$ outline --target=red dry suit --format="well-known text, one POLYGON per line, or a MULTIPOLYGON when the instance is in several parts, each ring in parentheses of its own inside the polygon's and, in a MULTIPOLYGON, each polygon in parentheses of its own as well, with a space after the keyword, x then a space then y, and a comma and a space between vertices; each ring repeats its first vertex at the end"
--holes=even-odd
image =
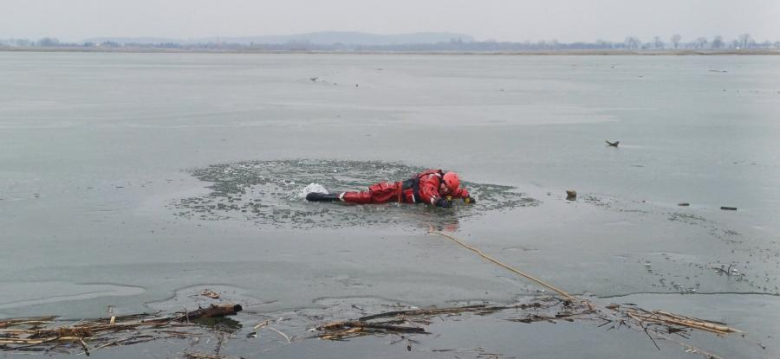
MULTIPOLYGON (((360 192, 344 192, 339 195, 339 199, 347 203, 366 204, 379 204, 391 202, 408 203, 424 203, 434 205, 443 197, 439 191, 444 172, 440 170, 427 170, 405 181, 390 183, 384 181, 368 187, 368 191, 360 192)), ((453 198, 468 198, 470 193, 464 188, 460 187, 447 195, 453 198)))

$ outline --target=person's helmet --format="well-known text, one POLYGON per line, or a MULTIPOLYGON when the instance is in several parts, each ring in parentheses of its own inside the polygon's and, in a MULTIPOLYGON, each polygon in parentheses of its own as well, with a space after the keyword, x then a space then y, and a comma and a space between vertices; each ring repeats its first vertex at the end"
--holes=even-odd
POLYGON ((456 173, 452 172, 448 172, 443 175, 442 180, 445 185, 452 191, 454 192, 455 191, 459 188, 460 184, 459 176, 456 173))

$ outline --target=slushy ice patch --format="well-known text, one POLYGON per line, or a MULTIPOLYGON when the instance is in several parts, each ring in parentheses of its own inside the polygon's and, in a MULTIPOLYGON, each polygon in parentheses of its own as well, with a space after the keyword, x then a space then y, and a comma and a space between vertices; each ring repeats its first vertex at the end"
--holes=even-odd
POLYGON ((427 227, 426 223, 445 225, 456 223, 460 219, 484 214, 491 211, 538 205, 538 201, 523 195, 510 186, 462 182, 478 200, 478 204, 471 206, 457 205, 452 209, 437 209, 422 205, 406 205, 395 203, 380 205, 352 205, 337 203, 311 203, 305 201, 305 194, 309 192, 336 193, 346 191, 365 191, 369 185, 384 180, 391 181, 402 181, 426 169, 397 163, 367 161, 305 160, 286 160, 282 161, 255 161, 221 164, 189 170, 193 176, 210 184, 211 193, 205 196, 185 198, 175 201, 172 205, 180 216, 196 219, 211 220, 233 219, 254 222, 259 225, 268 225, 295 228, 369 226, 378 225, 401 225, 405 227, 427 227))

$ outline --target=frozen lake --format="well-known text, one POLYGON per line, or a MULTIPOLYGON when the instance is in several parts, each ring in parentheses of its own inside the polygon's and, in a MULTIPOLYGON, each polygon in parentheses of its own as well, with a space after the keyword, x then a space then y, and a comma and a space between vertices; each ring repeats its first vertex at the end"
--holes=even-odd
MULTIPOLYGON (((48 314, 77 318, 120 313, 179 309, 202 288, 217 288, 255 315, 332 307, 339 303, 378 302, 422 306, 485 300, 506 303, 541 292, 537 286, 487 262, 442 237, 427 234, 429 224, 448 231, 501 260, 575 293, 613 301, 629 301, 655 309, 668 308, 744 327, 769 347, 753 353, 755 346, 714 341, 710 346, 715 353, 777 357, 777 321, 780 287, 780 58, 773 56, 543 56, 459 55, 20 53, 0 52, 0 294, 0 318, 48 314), (445 211, 394 205, 362 207, 304 203, 299 193, 308 183, 322 183, 331 190, 361 189, 379 179, 403 180, 420 168, 456 169, 480 199, 478 205, 445 211), (566 201, 566 189, 578 190, 578 201, 566 201), (620 141, 620 148, 607 147, 604 140, 620 141)), ((531 354, 498 337, 493 344, 507 356, 531 354)), ((321 355, 365 357, 377 346, 358 347, 321 355)), ((667 357, 685 354, 677 348, 657 354, 650 343, 638 356, 667 357)), ((572 347, 551 345, 550 358, 572 354, 572 347)), ((298 357, 307 353, 282 348, 263 355, 298 357)), ((557 334, 575 338, 588 330, 568 328, 557 334)), ((621 357, 620 353, 606 350, 591 355, 621 357)))

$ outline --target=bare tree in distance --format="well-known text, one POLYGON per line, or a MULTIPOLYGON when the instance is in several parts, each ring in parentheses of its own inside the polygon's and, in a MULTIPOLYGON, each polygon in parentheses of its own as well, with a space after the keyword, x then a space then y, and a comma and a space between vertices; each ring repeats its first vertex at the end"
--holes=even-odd
POLYGON ((41 47, 52 47, 60 45, 60 41, 56 38, 49 37, 45 37, 38 40, 37 44, 41 47))
POLYGON ((610 42, 600 39, 599 38, 596 42, 596 47, 599 48, 612 48, 612 44, 610 42))
POLYGON ((739 36, 739 41, 738 39, 741 48, 746 50, 751 43, 753 41, 751 36, 748 32, 739 36))
POLYGON ((655 36, 653 42, 655 50, 656 49, 662 49, 664 48, 664 44, 660 37, 659 36, 655 36))
POLYGON ((714 37, 712 41, 711 46, 714 49, 718 49, 723 48, 725 44, 723 40, 722 36, 718 35, 714 37))
POLYGON ((629 36, 625 38, 625 44, 628 49, 639 49, 641 46, 641 42, 638 37, 629 36))
POLYGON ((670 39, 674 47, 674 49, 677 49, 682 38, 681 35, 677 34, 674 34, 670 39))
POLYGON ((696 39, 695 44, 697 48, 702 49, 707 45, 708 41, 709 40, 705 37, 700 37, 696 39))

